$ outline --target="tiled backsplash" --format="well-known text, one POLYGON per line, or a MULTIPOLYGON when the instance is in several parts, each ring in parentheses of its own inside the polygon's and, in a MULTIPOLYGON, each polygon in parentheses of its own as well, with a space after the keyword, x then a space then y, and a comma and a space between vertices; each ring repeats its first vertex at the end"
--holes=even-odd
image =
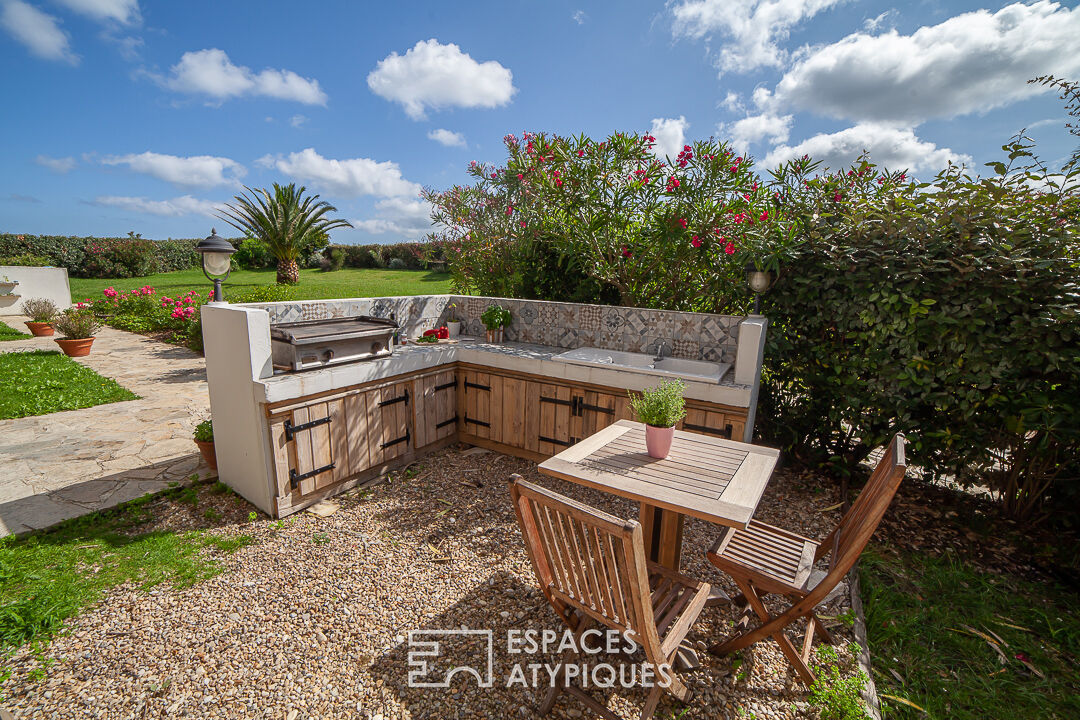
POLYGON ((368 298, 251 304, 247 306, 267 309, 272 323, 360 315, 395 318, 411 338, 427 329, 445 324, 449 316, 448 306, 453 302, 457 316, 464 322, 462 333, 482 337, 485 329, 479 317, 490 304, 497 303, 510 310, 513 321, 506 331, 506 340, 566 348, 591 347, 638 352, 656 353, 661 343, 666 341, 675 357, 734 363, 739 325, 743 317, 622 307, 541 301, 465 296, 432 295, 427 296, 368 298))

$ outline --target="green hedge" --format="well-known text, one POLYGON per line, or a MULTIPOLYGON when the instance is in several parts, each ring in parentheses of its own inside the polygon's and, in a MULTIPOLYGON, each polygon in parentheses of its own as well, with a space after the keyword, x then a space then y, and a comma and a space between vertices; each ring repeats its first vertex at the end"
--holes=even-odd
POLYGON ((158 272, 168 272, 198 267, 199 257, 195 249, 198 239, 170 239, 162 241, 148 240, 133 232, 124 238, 107 238, 29 235, 23 234, 0 234, 0 256, 15 256, 28 255, 47 259, 50 264, 66 268, 73 277, 109 278, 141 277, 158 272))
POLYGON ((420 269, 428 269, 442 265, 446 260, 446 245, 440 242, 352 245, 330 245, 322 251, 323 257, 330 258, 333 250, 340 250, 344 255, 344 263, 345 267, 364 268, 420 269))

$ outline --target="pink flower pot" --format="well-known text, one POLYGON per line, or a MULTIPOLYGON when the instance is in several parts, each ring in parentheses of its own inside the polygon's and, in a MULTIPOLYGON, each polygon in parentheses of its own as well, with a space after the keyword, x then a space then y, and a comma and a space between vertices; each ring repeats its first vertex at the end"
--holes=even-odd
POLYGON ((668 456, 672 444, 675 428, 673 427, 658 427, 651 425, 646 425, 646 442, 647 452, 649 456, 657 459, 663 459, 668 456))

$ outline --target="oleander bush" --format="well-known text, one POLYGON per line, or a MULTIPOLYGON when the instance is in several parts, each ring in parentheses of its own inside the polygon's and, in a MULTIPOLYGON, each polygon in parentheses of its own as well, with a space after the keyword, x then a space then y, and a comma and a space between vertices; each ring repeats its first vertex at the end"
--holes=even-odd
POLYGON ((0 256, 0 266, 46 267, 54 264, 48 257, 26 253, 21 254, 8 256, 0 256))
POLYGON ((269 267, 274 264, 274 259, 265 243, 260 240, 252 238, 244 238, 236 245, 237 249, 231 260, 240 268, 248 270, 257 270, 269 267))
POLYGON ((744 275, 747 265, 773 272, 776 283, 764 297, 762 311, 770 319, 758 421, 759 432, 808 464, 846 473, 897 430, 908 434, 911 461, 933 476, 948 476, 965 485, 985 485, 995 491, 1005 514, 1025 521, 1069 513, 1080 493, 1080 197, 1080 167, 1075 159, 1059 172, 1043 166, 1024 137, 1015 137, 985 176, 952 166, 925 183, 876 166, 867 157, 837 172, 826 172, 808 156, 762 174, 722 142, 698 142, 665 161, 653 157, 651 136, 617 134, 602 141, 529 134, 505 139, 508 160, 500 167, 471 164, 472 185, 425 193, 443 229, 434 237, 446 244, 453 282, 460 291, 490 295, 601 302, 679 310, 744 313, 752 306, 744 275))

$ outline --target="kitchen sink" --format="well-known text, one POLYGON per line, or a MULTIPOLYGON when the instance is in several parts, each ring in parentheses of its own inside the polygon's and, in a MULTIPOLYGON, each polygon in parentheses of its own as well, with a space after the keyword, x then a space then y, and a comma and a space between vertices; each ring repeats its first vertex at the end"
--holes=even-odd
POLYGON ((693 381, 719 383, 721 379, 730 368, 730 363, 716 363, 668 357, 658 360, 649 354, 585 347, 564 352, 554 356, 552 360, 587 366, 607 367, 660 376, 678 377, 693 381))

